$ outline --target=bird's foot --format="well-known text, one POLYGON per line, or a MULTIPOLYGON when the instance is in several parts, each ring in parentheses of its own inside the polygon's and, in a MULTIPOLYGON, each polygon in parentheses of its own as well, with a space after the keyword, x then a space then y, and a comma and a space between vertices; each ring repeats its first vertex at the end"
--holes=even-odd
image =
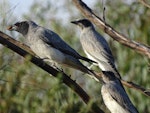
POLYGON ((57 70, 61 72, 64 72, 62 68, 60 68, 56 67, 57 70))
POLYGON ((64 72, 62 68, 55 63, 52 63, 51 66, 57 70, 57 71, 64 72))
POLYGON ((45 64, 44 60, 42 60, 44 59, 37 56, 38 60, 39 58, 39 64, 38 62, 39 66, 41 63, 43 67, 45 64))

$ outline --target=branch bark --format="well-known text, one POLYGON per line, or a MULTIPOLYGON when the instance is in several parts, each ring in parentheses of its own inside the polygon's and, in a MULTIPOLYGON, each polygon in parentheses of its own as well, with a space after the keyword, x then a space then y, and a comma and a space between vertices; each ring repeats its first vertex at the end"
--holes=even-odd
MULTIPOLYGON (((9 36, 4 33, 0 31, 0 43, 22 56, 25 57, 28 55, 32 56, 31 57, 30 62, 31 62, 37 66, 44 70, 55 77, 57 77, 61 75, 62 82, 65 84, 77 93, 86 104, 89 103, 90 99, 89 95, 74 81, 67 75, 63 72, 58 71, 52 67, 50 66, 40 59, 34 56, 34 54, 29 47, 20 42, 15 40, 9 36)), ((96 104, 93 104, 92 109, 93 112, 98 113, 104 113, 104 111, 99 108, 96 104)))
POLYGON ((139 43, 128 38, 114 29, 109 25, 106 23, 91 10, 93 9, 91 9, 83 2, 81 1, 83 0, 72 0, 73 2, 76 6, 81 12, 84 16, 94 23, 101 29, 105 32, 111 37, 115 40, 122 44, 123 45, 124 45, 134 50, 139 53, 148 57, 149 59, 150 57, 150 47, 144 44, 140 43, 139 43))
POLYGON ((122 80, 121 79, 121 83, 125 86, 129 88, 132 88, 138 91, 139 91, 145 95, 149 97, 150 97, 150 90, 148 90, 144 88, 143 87, 136 84, 135 83, 122 80))

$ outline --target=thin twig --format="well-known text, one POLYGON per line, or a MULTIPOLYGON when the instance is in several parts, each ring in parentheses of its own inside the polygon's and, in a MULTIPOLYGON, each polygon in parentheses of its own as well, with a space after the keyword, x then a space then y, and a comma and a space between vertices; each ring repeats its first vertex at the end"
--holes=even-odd
POLYGON ((123 80, 121 80, 122 84, 127 87, 130 88, 132 88, 138 91, 139 91, 145 95, 150 97, 150 90, 148 90, 144 88, 143 87, 136 84, 132 82, 128 82, 123 80))
MULTIPOLYGON (((127 81, 123 80, 121 80, 121 83, 125 86, 129 88, 135 89, 136 90, 149 97, 150 97, 150 90, 146 89, 143 87, 139 85, 132 82, 127 81)), ((97 74, 98 77, 101 78, 102 77, 102 73, 97 74)))

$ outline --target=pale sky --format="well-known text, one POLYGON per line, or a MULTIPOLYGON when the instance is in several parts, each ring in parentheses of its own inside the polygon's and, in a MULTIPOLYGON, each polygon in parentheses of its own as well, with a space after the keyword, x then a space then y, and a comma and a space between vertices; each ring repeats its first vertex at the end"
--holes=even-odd
MULTIPOLYGON (((27 14, 29 10, 29 9, 34 2, 40 2, 42 3, 48 1, 46 0, 0 0, 0 11, 1 9, 0 16, 0 21, 5 20, 6 20, 6 24, 8 24, 14 22, 19 21, 24 19, 22 15, 25 14, 27 14), (11 17, 15 17, 15 21, 13 18, 11 17), (9 7, 8 5, 9 3, 9 7)), ((83 0, 88 6, 92 7, 93 5, 97 0, 83 0)), ((56 3, 56 0, 49 0, 53 3, 57 5, 61 3, 57 1, 56 3)), ((67 17, 63 14, 61 13, 58 15, 63 18, 62 19, 66 18, 67 17)), ((61 2, 66 1, 71 2, 71 0, 61 0, 61 2)), ((102 0, 99 0, 99 2, 102 2, 102 0)), ((5 24, 4 27, 5 29, 5 24)), ((2 28, 1 30, 3 30, 2 28)), ((34 16, 34 13, 33 14, 34 16)))
MULTIPOLYGON (((14 13, 16 15, 20 14, 18 15, 22 14, 21 15, 28 12, 28 10, 32 4, 32 3, 37 1, 41 1, 42 4, 43 0, 8 0, 8 1, 11 6, 10 8, 14 8, 13 14, 14 13)), ((91 6, 91 5, 95 3, 96 0, 82 0, 84 1, 91 6)), ((57 5, 57 2, 55 1, 57 0, 52 0, 50 1, 56 2, 57 5)), ((5 1, 7 0, 3 0, 1 1, 5 1)), ((99 1, 101 2, 102 0, 99 1)))
MULTIPOLYGON (((24 17, 21 15, 26 14, 28 14, 28 12, 31 6, 34 2, 41 2, 41 4, 43 3, 44 5, 43 1, 44 2, 48 1, 53 2, 51 3, 57 6, 58 6, 65 1, 71 2, 71 0, 62 0, 59 2, 57 1, 56 3, 56 0, 0 0, 0 5, 1 3, 2 7, 0 7, 0 10, 2 10, 3 14, 0 15, 3 19, 10 18, 7 21, 7 23, 12 23, 12 21, 15 22, 13 21, 17 22, 16 21, 24 20, 24 17), (18 20, 14 20, 13 18, 10 17, 16 17, 14 18, 18 20), (7 7, 5 6, 8 6, 7 3, 11 6, 7 7)), ((56 14, 55 16, 56 16, 62 19, 62 20, 66 20, 67 16, 68 18, 67 12, 63 13, 62 13, 60 9, 58 9, 61 13, 56 14)), ((83 0, 88 6, 92 7, 95 3, 98 0, 83 0)), ((102 2, 102 0, 99 0, 99 2, 102 2)), ((32 13, 31 11, 30 15, 32 13)), ((33 19, 31 18, 30 18, 31 20, 33 19)), ((33 14, 34 16, 34 11, 33 14)))
POLYGON ((32 0, 8 0, 10 5, 11 5, 11 8, 15 7, 14 10, 15 15, 19 14, 23 14, 28 12, 29 7, 31 6, 34 1, 32 0))

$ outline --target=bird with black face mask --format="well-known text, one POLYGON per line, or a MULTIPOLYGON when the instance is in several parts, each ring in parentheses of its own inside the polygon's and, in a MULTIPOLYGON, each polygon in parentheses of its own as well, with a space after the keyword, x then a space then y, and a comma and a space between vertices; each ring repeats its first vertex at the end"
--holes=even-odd
POLYGON ((115 77, 114 73, 109 71, 101 71, 103 72, 102 77, 103 84, 101 90, 102 97, 104 102, 107 107, 111 112, 112 113, 138 113, 137 109, 134 106, 130 100, 119 79, 115 77))
POLYGON ((63 66, 67 66, 81 71, 85 73, 90 74, 92 78, 93 76, 97 81, 99 80, 95 77, 96 75, 93 71, 89 69, 80 62, 79 59, 89 62, 95 62, 93 61, 80 55, 65 42, 59 37, 59 35, 54 32, 50 30, 40 26, 35 23, 36 22, 30 21, 21 21, 23 22, 18 22, 8 27, 8 30, 13 31, 13 30, 18 32, 22 34, 26 39, 26 41, 29 46, 34 53, 42 59, 45 59, 50 62, 63 65, 63 66))
POLYGON ((98 63, 99 68, 103 71, 110 71, 114 72, 116 77, 120 79, 121 79, 121 77, 119 73, 116 68, 113 55, 112 54, 111 50, 107 42, 104 38, 104 37, 99 34, 95 29, 93 25, 89 20, 85 19, 83 19, 79 20, 70 22, 77 25, 83 30, 81 31, 80 40, 81 44, 84 51, 88 57, 89 58, 93 60, 98 63))

